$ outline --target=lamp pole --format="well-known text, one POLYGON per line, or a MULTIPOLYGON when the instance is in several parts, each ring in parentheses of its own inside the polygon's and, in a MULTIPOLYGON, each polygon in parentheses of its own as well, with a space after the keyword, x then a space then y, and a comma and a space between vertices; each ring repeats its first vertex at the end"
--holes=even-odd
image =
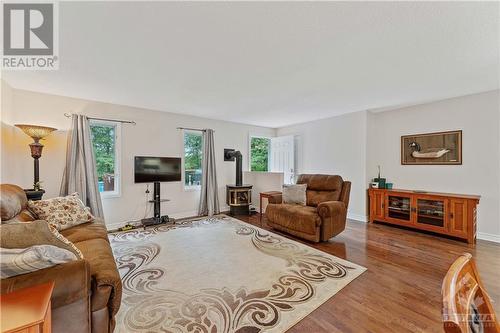
POLYGON ((29 144, 30 149, 32 158, 34 159, 34 186, 33 184, 35 191, 39 186, 39 158, 41 157, 43 148, 44 146, 39 141, 40 139, 35 138, 33 143, 29 144))

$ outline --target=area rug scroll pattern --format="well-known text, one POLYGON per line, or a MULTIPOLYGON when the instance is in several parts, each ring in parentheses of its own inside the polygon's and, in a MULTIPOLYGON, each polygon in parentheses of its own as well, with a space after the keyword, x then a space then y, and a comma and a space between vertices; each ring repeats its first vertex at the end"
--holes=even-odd
POLYGON ((295 306, 306 302, 315 296, 316 290, 315 285, 329 279, 341 279, 346 277, 350 271, 360 269, 336 262, 334 257, 311 251, 308 247, 242 223, 226 216, 195 221, 186 221, 173 225, 153 227, 147 230, 135 230, 111 235, 110 238, 123 282, 126 310, 122 323, 117 323, 125 332, 146 332, 245 333, 255 333, 264 331, 278 324, 284 312, 293 311, 295 306), (181 292, 162 288, 161 281, 168 278, 168 269, 152 266, 161 252, 161 246, 152 241, 156 234, 179 228, 205 227, 223 222, 232 226, 236 235, 250 238, 253 245, 260 252, 285 260, 288 268, 268 289, 248 290, 244 287, 234 290, 226 288, 200 290, 195 294, 188 295, 181 292))

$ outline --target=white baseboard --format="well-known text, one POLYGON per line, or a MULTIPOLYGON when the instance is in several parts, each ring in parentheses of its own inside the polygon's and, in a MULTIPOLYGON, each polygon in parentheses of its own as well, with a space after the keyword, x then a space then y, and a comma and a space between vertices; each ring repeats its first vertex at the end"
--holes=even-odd
POLYGON ((194 217, 198 216, 198 212, 196 211, 187 211, 189 212, 184 212, 169 214, 169 217, 176 219, 181 219, 190 217, 194 217))
POLYGON ((477 239, 479 239, 493 242, 500 243, 500 235, 487 233, 478 232, 477 235, 477 239))
POLYGON ((366 215, 358 214, 349 212, 348 211, 347 218, 350 219, 358 221, 367 223, 368 221, 368 219, 366 215))
MULTIPOLYGON (((135 225, 140 223, 140 221, 121 221, 123 222, 107 223, 106 222, 106 227, 108 231, 115 230, 126 225, 128 223, 135 225)), ((186 218, 195 217, 199 214, 198 213, 197 211, 189 211, 185 212, 182 212, 169 214, 169 217, 176 219, 181 219, 186 218)), ((220 209, 221 212, 229 210, 229 206, 222 206, 220 209)))
MULTIPOLYGON (((108 231, 115 230, 126 225, 128 223, 132 224, 133 225, 140 225, 140 221, 139 220, 136 220, 132 221, 126 221, 110 223, 106 223, 106 227, 108 231)), ((184 218, 197 216, 197 212, 195 211, 191 211, 187 212, 184 212, 169 214, 169 217, 176 219, 180 219, 184 218)))
POLYGON ((119 228, 124 226, 124 225, 129 222, 121 222, 109 223, 105 222, 106 229, 109 231, 113 231, 118 229, 119 228))

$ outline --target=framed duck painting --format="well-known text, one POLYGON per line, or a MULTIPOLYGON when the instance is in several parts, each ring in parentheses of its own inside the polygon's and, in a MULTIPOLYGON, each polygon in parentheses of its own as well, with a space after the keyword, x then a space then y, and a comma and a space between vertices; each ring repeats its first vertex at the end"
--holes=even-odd
POLYGON ((401 165, 462 165, 462 130, 454 130, 456 131, 439 132, 423 134, 407 135, 401 137, 401 165))

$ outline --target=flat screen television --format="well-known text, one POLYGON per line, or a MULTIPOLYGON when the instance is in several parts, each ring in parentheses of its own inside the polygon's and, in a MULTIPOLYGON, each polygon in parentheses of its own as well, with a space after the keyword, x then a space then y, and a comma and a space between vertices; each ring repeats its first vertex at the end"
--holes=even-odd
POLYGON ((157 157, 135 156, 135 176, 134 174, 135 183, 167 182, 181 181, 181 158, 173 157, 157 157))

